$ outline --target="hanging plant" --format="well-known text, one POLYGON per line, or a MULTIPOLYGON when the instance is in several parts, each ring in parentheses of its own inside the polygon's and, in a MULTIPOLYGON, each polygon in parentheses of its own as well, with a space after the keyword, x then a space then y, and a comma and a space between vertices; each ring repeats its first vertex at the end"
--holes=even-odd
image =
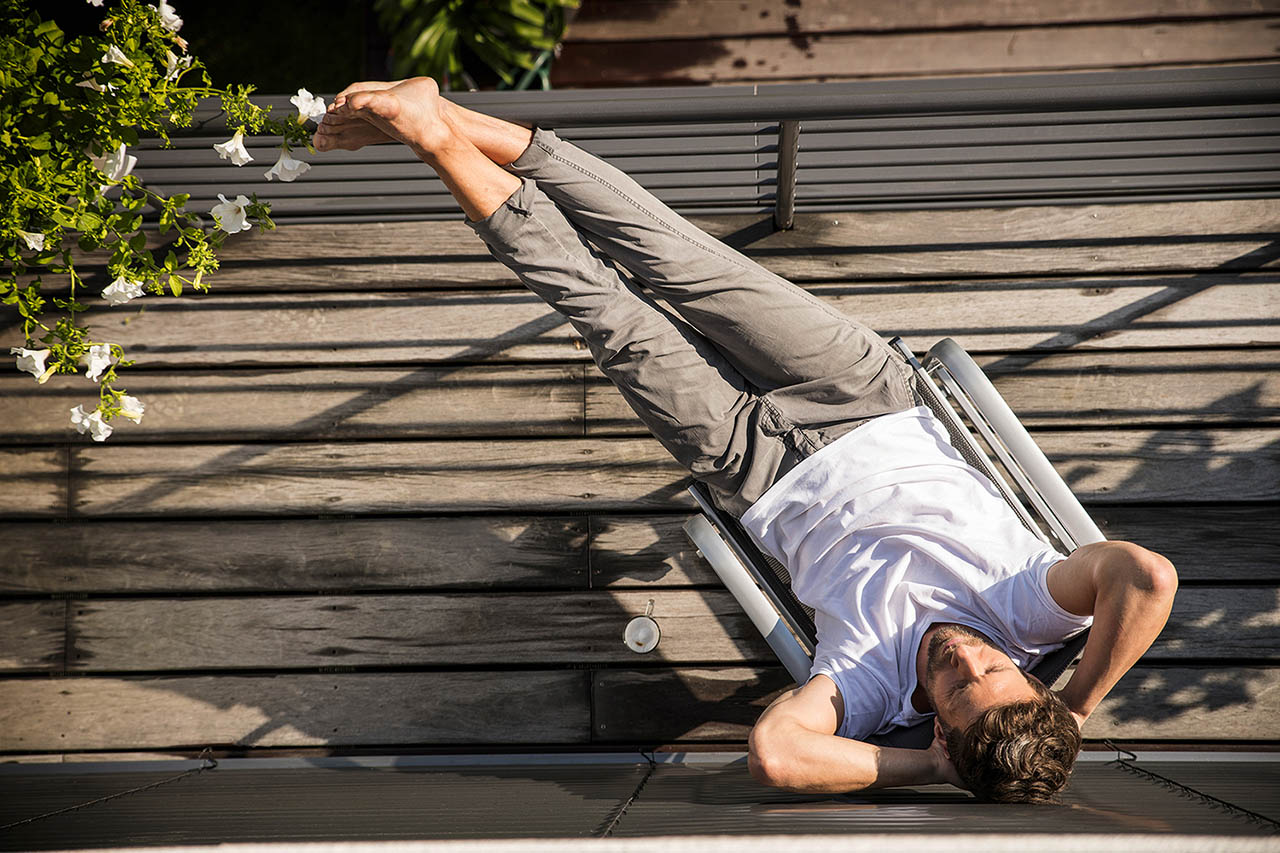
POLYGON ((568 23, 569 10, 578 8, 580 0, 376 0, 375 6, 384 29, 392 38, 393 72, 398 78, 417 75, 434 77, 445 90, 460 82, 474 88, 474 78, 482 66, 492 71, 508 88, 516 85, 518 74, 535 70, 562 39, 568 23))
POLYGON ((130 364, 121 345, 94 338, 82 319, 86 300, 99 296, 113 308, 146 296, 181 295, 185 288, 208 290, 208 275, 218 268, 217 251, 228 236, 253 227, 274 228, 268 203, 239 194, 207 209, 217 227, 208 229, 196 213, 186 211, 187 193, 166 197, 148 189, 132 170, 138 159, 127 151, 145 134, 159 136, 169 147, 168 127, 187 127, 201 98, 219 97, 233 136, 209 152, 240 167, 254 160, 242 144, 245 132, 282 136, 278 161, 262 175, 267 180, 292 181, 311 167, 290 155, 296 145, 314 152, 307 123, 324 117, 324 103, 302 88, 291 100, 298 112, 275 120, 248 99, 253 87, 214 88, 201 63, 187 52, 187 42, 177 34, 183 22, 166 0, 156 5, 124 0, 105 10, 99 34, 68 39, 53 20, 44 20, 22 0, 0 0, 0 304, 16 312, 22 345, 9 347, 18 368, 43 383, 55 373, 82 374, 97 387, 97 402, 71 408, 70 426, 100 442, 111 434, 115 417, 139 421, 146 405, 118 385, 118 370, 130 364), (98 294, 89 293, 76 265, 77 252, 106 252, 109 285, 98 294), (143 207, 156 210, 159 235, 173 235, 156 253, 147 248, 143 207), (56 296, 41 293, 49 278, 63 280, 56 296))

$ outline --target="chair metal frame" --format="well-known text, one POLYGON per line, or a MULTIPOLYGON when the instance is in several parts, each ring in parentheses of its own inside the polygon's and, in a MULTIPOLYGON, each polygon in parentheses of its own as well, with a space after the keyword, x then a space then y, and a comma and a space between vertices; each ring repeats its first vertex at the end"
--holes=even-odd
MULTIPOLYGON (((968 463, 988 477, 1023 523, 1037 538, 1067 554, 1080 546, 1106 538, 976 362, 952 338, 942 339, 919 360, 899 337, 890 343, 907 362, 915 375, 917 396, 946 427, 952 443, 968 463)), ((788 572, 770 556, 761 552, 735 518, 716 507, 706 486, 695 482, 689 489, 702 511, 683 526, 688 536, 732 594, 797 683, 807 682, 817 644, 811 611, 792 595, 788 572)), ((1079 656, 1087 637, 1088 630, 1070 639, 1062 648, 1043 657, 1030 672, 1050 686, 1079 656)), ((932 741, 932 720, 868 739, 881 745, 925 748, 932 741)))

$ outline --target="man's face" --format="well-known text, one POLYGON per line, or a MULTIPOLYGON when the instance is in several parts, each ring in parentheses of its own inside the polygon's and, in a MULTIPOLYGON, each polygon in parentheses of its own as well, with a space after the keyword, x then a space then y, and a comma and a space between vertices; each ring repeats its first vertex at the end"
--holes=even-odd
POLYGON ((1020 669, 984 635, 972 629, 957 625, 948 625, 940 628, 932 635, 928 649, 925 688, 940 720, 946 728, 964 728, 983 711, 991 707, 1036 697, 1035 692, 1020 669))

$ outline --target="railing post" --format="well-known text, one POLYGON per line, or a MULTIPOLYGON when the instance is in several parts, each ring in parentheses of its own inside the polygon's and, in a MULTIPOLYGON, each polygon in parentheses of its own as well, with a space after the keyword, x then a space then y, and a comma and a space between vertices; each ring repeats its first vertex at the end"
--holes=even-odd
POLYGON ((796 120, 785 120, 780 122, 779 130, 776 202, 774 216, 774 222, 776 230, 787 230, 793 227, 794 219, 797 167, 798 143, 800 128, 800 122, 796 120))

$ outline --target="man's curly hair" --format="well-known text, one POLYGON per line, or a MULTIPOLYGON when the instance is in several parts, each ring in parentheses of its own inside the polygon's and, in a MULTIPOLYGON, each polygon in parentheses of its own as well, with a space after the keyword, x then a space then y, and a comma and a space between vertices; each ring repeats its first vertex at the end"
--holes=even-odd
POLYGON ((981 799, 997 802, 1037 803, 1052 802, 1068 781, 1082 742, 1079 727, 1066 706, 1058 696, 1034 678, 1027 678, 1038 696, 1033 699, 995 706, 984 711, 964 729, 952 729, 946 732, 946 742, 951 760, 965 786, 981 799))

